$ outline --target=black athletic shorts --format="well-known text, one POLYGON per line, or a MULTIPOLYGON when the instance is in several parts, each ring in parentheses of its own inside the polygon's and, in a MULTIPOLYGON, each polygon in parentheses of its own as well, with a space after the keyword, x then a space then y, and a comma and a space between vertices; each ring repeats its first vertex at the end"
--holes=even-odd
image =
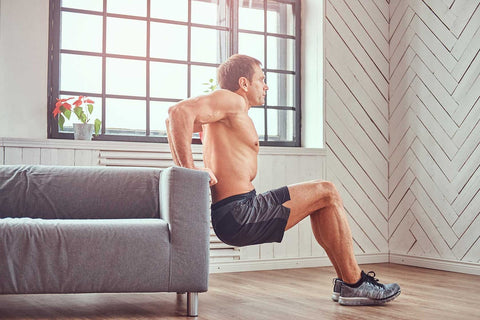
POLYGON ((281 242, 290 213, 290 209, 283 206, 282 204, 290 199, 290 195, 287 186, 256 195, 255 189, 247 193, 237 195, 226 198, 212 205, 211 209, 212 223, 217 237, 225 243, 234 246, 244 246, 272 242, 281 242))

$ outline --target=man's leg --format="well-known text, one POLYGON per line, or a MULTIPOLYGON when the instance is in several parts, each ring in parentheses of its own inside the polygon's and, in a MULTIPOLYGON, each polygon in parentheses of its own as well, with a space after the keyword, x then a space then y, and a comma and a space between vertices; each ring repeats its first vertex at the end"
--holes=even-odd
POLYGON ((357 264, 353 250, 353 242, 350 230, 340 195, 332 183, 323 181, 314 181, 288 186, 291 200, 282 204, 290 209, 290 215, 285 229, 289 229, 306 217, 310 216, 314 234, 318 242, 325 249, 337 272, 337 276, 342 279, 339 292, 335 281, 333 300, 338 302, 342 305, 378 305, 391 301, 400 295, 401 291, 399 285, 395 283, 389 284, 379 284, 374 272, 364 273, 357 264))
POLYGON ((357 263, 354 255, 352 237, 350 229, 339 193, 331 182, 321 181, 312 181, 288 186, 291 199, 283 204, 286 207, 290 208, 290 214, 286 229, 291 228, 306 217, 310 216, 313 232, 315 237, 318 242, 325 250, 336 270, 337 276, 347 283, 356 283, 360 278, 361 270, 357 263))

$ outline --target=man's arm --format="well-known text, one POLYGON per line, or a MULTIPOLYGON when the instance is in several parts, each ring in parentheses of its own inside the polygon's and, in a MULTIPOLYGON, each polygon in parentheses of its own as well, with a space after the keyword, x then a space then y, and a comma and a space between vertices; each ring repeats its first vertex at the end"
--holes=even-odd
POLYGON ((177 166, 181 166, 179 161, 177 155, 174 144, 173 145, 173 140, 170 128, 170 122, 168 118, 166 120, 166 127, 167 139, 169 143, 170 151, 171 149, 172 158, 174 162, 177 166))
POLYGON ((166 121, 167 127, 167 135, 172 153, 173 159, 176 165, 187 168, 196 169, 194 164, 193 157, 191 150, 191 142, 193 133, 198 132, 201 127, 196 120, 198 116, 208 108, 209 99, 206 95, 201 97, 184 100, 175 105, 170 108, 168 113, 169 117, 166 121))

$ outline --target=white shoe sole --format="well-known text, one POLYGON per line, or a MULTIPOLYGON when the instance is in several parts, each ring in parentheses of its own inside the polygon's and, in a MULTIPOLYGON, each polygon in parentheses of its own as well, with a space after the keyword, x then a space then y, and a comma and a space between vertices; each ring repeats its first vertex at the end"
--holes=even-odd
MULTIPOLYGON (((338 300, 339 304, 348 306, 375 305, 380 305, 393 300, 400 295, 401 291, 398 291, 393 295, 384 299, 371 299, 367 297, 342 297, 340 296, 338 300)), ((333 300, 333 296, 332 294, 332 298, 333 300)))
POLYGON ((334 302, 338 302, 339 301, 340 293, 333 292, 331 297, 334 302))

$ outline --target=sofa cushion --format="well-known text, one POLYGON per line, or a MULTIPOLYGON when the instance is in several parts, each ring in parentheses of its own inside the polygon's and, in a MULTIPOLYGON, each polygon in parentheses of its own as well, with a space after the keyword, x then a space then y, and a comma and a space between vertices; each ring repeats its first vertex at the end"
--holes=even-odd
POLYGON ((167 291, 170 277, 170 252, 169 233, 167 223, 160 219, 70 220, 59 220, 20 218, 5 218, 0 220, 0 294, 27 293, 116 292, 144 292, 167 291))
POLYGON ((159 178, 161 170, 152 168, 125 168, 103 167, 31 166, 0 166, 0 218, 9 217, 25 217, 51 219, 104 219, 145 218, 159 218, 159 178))

